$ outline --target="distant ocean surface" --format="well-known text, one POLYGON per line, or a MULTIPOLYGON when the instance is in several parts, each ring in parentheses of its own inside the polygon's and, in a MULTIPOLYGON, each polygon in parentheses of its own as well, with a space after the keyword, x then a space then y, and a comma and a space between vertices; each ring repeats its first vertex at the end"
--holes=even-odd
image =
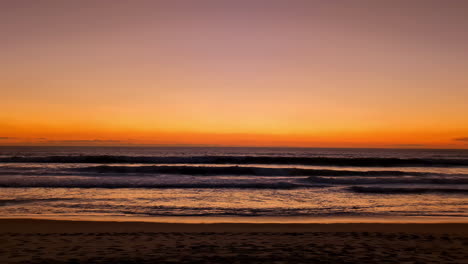
POLYGON ((177 147, 0 147, 0 217, 181 217, 185 216, 224 217, 344 217, 405 217, 409 216, 454 217, 465 220, 468 216, 468 150, 354 149, 272 148, 177 147))

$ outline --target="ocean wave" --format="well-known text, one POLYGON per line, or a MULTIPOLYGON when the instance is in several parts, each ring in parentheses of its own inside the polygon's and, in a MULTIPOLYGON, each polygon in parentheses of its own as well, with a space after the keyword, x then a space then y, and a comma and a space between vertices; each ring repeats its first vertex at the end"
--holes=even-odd
POLYGON ((120 188, 137 188, 160 189, 282 189, 286 190, 302 188, 315 188, 328 187, 325 185, 297 184, 293 183, 285 182, 267 183, 193 183, 187 184, 171 183, 167 184, 161 183, 150 183, 128 182, 88 182, 84 181, 66 182, 61 182, 57 181, 51 182, 44 181, 36 182, 20 182, 16 181, 14 182, 4 182, 0 183, 0 188, 101 188, 105 189, 120 188))
POLYGON ((0 165, 0 171, 11 171, 9 170, 17 171, 21 170, 23 171, 34 170, 39 168, 41 167, 35 166, 23 166, 5 165, 0 165))
POLYGON ((302 157, 280 156, 203 156, 181 157, 171 156, 173 157, 135 156, 121 156, 105 155, 95 156, 81 155, 79 156, 36 156, 32 157, 26 156, 22 156, 0 157, 0 162, 7 163, 15 163, 19 162, 24 163, 96 163, 101 164, 124 163, 168 164, 184 163, 187 164, 278 164, 328 166, 348 166, 371 167, 424 167, 428 166, 433 167, 468 167, 468 159, 405 158, 407 159, 397 158, 349 158, 317 157, 302 157))
POLYGON ((355 175, 392 176, 407 175, 407 172, 395 171, 351 171, 329 170, 302 169, 294 168, 274 168, 252 167, 243 167, 235 166, 223 167, 201 166, 108 166, 105 165, 101 166, 95 166, 80 168, 76 168, 71 170, 86 172, 109 173, 152 173, 175 174, 198 175, 245 175, 268 176, 311 176, 315 175, 328 176, 332 176, 347 175, 351 176, 355 175))
POLYGON ((40 202, 59 201, 70 200, 75 200, 72 198, 47 198, 45 199, 0 199, 0 206, 5 206, 23 204, 27 203, 40 202))
POLYGON ((434 193, 457 194, 468 194, 468 189, 450 188, 441 188, 421 187, 417 187, 413 188, 409 187, 383 187, 357 186, 353 186, 348 189, 357 193, 363 193, 386 194, 417 194, 434 193))
MULTIPOLYGON (((59 167, 19 167, 15 168, 14 166, 6 167, 0 166, 0 175, 17 175, 38 176, 42 175, 49 176, 57 176, 75 174, 87 176, 94 176, 117 175, 138 174, 142 176, 155 176, 155 174, 172 174, 202 176, 243 176, 266 176, 270 177, 279 176, 283 177, 308 176, 321 176, 344 177, 348 176, 377 177, 421 176, 464 177, 468 177, 468 174, 456 174, 413 171, 385 170, 369 170, 365 171, 355 170, 313 169, 297 168, 276 168, 264 167, 242 166, 209 166, 187 165, 145 165, 141 166, 125 165, 105 165, 78 167, 65 167, 62 165, 59 167)), ((312 177, 311 180, 317 180, 312 177)))
POLYGON ((172 174, 195 175, 207 176, 220 175, 241 175, 264 176, 338 176, 370 176, 374 177, 403 176, 422 176, 435 175, 452 176, 457 175, 464 176, 468 176, 463 174, 453 174, 433 173, 421 172, 399 171, 364 171, 342 170, 318 169, 284 168, 272 168, 258 167, 236 166, 221 167, 211 166, 114 166, 103 165, 99 166, 95 166, 76 168, 69 168, 70 171, 80 172, 106 174, 104 173, 121 174, 137 173, 146 174, 172 174))
POLYGON ((312 176, 312 177, 307 178, 307 181, 312 183, 331 184, 438 184, 442 185, 455 184, 468 184, 468 178, 452 177, 451 178, 445 177, 387 177, 371 178, 367 177, 353 178, 332 178, 312 176))

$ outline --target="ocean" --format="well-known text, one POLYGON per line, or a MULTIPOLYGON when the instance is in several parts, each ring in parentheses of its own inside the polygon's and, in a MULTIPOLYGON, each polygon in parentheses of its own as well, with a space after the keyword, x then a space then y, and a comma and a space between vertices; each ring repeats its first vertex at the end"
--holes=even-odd
POLYGON ((401 218, 410 217, 449 218, 464 221, 468 220, 468 150, 363 149, 272 148, 211 147, 0 147, 0 216, 18 218, 105 218, 158 220, 167 217, 181 219, 185 217, 219 219, 259 219, 264 218, 275 219, 330 219, 340 217, 401 218))

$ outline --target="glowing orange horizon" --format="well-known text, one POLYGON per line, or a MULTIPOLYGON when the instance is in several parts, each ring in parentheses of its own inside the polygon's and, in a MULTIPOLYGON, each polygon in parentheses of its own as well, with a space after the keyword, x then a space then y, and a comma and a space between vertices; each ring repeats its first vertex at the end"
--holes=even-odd
POLYGON ((3 135, 10 135, 0 137, 0 145, 28 145, 51 146, 241 146, 264 147, 324 147, 379 148, 456 148, 461 149, 468 148, 468 139, 458 136, 464 133, 432 133, 408 131, 404 132, 372 131, 353 133, 336 132, 332 133, 295 134, 237 133, 191 132, 159 132, 137 131, 105 131, 87 130, 83 131, 69 130, 56 130, 52 129, 47 131, 16 130, 3 135))

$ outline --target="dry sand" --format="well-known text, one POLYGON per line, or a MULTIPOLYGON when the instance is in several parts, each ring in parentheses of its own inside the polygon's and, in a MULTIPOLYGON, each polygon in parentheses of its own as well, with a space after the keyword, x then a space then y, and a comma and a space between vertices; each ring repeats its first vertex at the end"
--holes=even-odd
POLYGON ((0 219, 0 263, 420 263, 468 263, 468 224, 272 224, 173 224, 165 223, 66 221, 19 219, 0 219))

